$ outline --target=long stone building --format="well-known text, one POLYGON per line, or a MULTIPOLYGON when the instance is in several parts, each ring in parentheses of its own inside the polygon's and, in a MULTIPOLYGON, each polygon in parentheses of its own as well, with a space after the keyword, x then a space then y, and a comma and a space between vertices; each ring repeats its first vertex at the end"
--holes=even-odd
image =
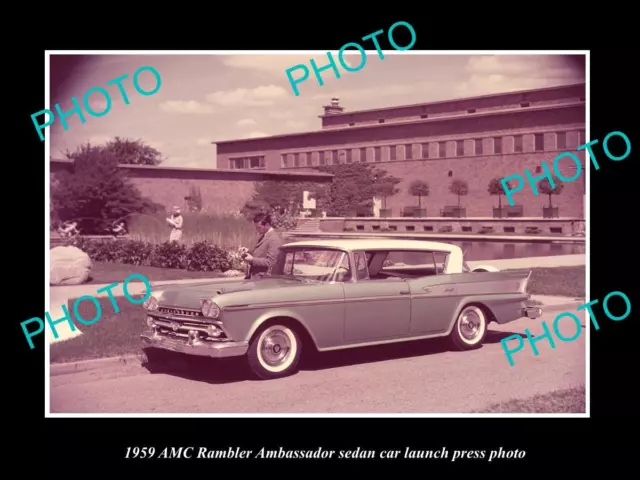
MULTIPOLYGON (((421 200, 429 217, 439 217, 441 208, 457 204, 457 197, 449 192, 449 185, 454 178, 468 182, 469 194, 460 200, 468 217, 491 217, 498 200, 488 194, 488 183, 493 178, 523 173, 526 167, 536 176, 542 175, 541 162, 546 161, 550 165, 558 154, 585 143, 585 84, 573 85, 437 102, 349 112, 335 99, 324 108, 320 130, 291 134, 217 142, 217 165, 212 158, 212 168, 190 168, 126 165, 122 166, 144 195, 168 207, 175 205, 186 206, 191 187, 199 187, 205 209, 209 212, 224 213, 237 212, 252 195, 254 183, 268 179, 325 183, 332 181, 333 176, 313 169, 317 165, 360 162, 373 163, 401 179, 400 193, 385 200, 393 216, 399 216, 406 206, 417 205, 417 199, 408 194, 408 185, 415 179, 423 179, 429 183, 430 196, 421 200)), ((561 217, 584 218, 584 172, 580 179, 565 185, 564 191, 552 199, 561 217)), ((542 206, 548 203, 548 197, 535 196, 527 186, 514 197, 517 204, 523 206, 523 217, 542 217, 542 206)), ((52 178, 58 171, 71 167, 71 161, 51 158, 52 178)), ((573 176, 571 161, 564 159, 560 169, 566 177, 573 176)), ((578 154, 584 165, 584 151, 578 154)))
MULTIPOLYGON (((457 204, 457 197, 448 190, 453 179, 467 181, 469 193, 461 199, 468 217, 490 217, 498 200, 487 193, 490 179, 516 174, 524 175, 525 167, 535 176, 543 175, 541 164, 544 160, 551 166, 555 157, 561 152, 572 151, 586 142, 585 131, 586 115, 585 86, 580 84, 436 102, 348 112, 335 98, 324 109, 319 130, 300 133, 215 142, 217 149, 217 166, 228 171, 258 172, 262 171, 299 172, 312 171, 314 166, 359 162, 373 163, 402 179, 400 193, 386 200, 386 207, 392 210, 392 216, 399 216, 404 207, 418 204, 416 199, 408 194, 409 184, 416 179, 426 180, 430 188, 430 196, 422 200, 429 216, 439 216, 443 207, 457 204)), ((585 185, 583 167, 581 178, 566 184, 563 192, 552 199, 562 217, 584 218, 585 185)), ((549 200, 547 196, 535 196, 527 184, 515 197, 516 204, 522 205, 524 217, 540 217, 549 200)), ((568 158, 560 164, 559 170, 565 178, 574 176, 576 167, 568 158)), ((584 166, 584 151, 576 153, 584 166)))

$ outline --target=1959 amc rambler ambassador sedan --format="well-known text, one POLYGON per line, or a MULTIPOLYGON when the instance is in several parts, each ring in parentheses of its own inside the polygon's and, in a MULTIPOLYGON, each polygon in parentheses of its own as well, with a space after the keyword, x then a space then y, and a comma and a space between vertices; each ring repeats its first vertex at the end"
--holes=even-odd
POLYGON ((531 271, 502 272, 489 266, 469 268, 459 247, 446 243, 393 239, 341 239, 290 243, 283 246, 269 273, 258 280, 219 281, 187 285, 163 286, 145 301, 148 328, 141 336, 148 364, 152 368, 163 361, 163 351, 168 350, 184 354, 214 357, 245 356, 252 370, 259 379, 272 379, 296 372, 301 353, 307 349, 325 351, 448 336, 455 348, 462 350, 475 349, 483 343, 490 322, 502 324, 524 317, 537 318, 542 313, 540 308, 526 306, 529 296, 526 291, 531 271))

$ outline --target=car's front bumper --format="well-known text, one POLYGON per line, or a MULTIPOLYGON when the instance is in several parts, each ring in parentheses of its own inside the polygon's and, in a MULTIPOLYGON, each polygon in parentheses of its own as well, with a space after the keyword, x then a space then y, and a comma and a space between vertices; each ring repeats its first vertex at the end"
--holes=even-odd
POLYGON ((542 314, 542 309, 538 307, 523 307, 522 312, 523 316, 529 318, 534 319, 539 318, 542 314))
POLYGON ((143 344, 143 348, 155 348, 177 352, 192 355, 209 357, 214 358, 222 358, 245 355, 249 347, 248 342, 209 342, 198 340, 191 342, 180 339, 174 339, 158 334, 150 329, 146 329, 140 336, 143 344))

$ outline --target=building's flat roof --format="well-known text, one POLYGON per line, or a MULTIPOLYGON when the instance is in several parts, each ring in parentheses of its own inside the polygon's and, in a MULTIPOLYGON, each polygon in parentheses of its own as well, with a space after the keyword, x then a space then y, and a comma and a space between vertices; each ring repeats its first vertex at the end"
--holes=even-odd
POLYGON ((400 126, 445 122, 458 121, 462 119, 479 118, 511 114, 527 114, 538 111, 555 111, 580 106, 584 106, 585 102, 569 102, 571 103, 536 106, 532 106, 525 108, 513 108, 501 110, 494 110, 469 114, 468 113, 454 114, 447 116, 405 121, 397 121, 380 124, 359 125, 340 127, 334 127, 310 131, 287 134, 283 134, 247 139, 241 139, 218 141, 212 141, 212 145, 224 145, 236 143, 238 144, 245 143, 249 144, 253 142, 276 139, 291 138, 313 135, 325 135, 337 132, 386 128, 400 126))
POLYGON ((320 115, 320 117, 342 117, 352 115, 356 115, 364 113, 379 112, 383 112, 397 109, 423 107, 441 105, 452 103, 486 99, 521 95, 538 92, 564 90, 579 87, 586 87, 586 83, 580 83, 572 84, 532 89, 505 92, 469 97, 463 97, 452 99, 430 102, 392 106, 369 109, 342 112, 329 115, 320 115))
POLYGON ((333 240, 329 239, 323 240, 293 242, 285 244, 286 247, 310 247, 333 248, 353 251, 358 250, 409 250, 432 251, 439 251, 446 252, 461 251, 460 247, 449 243, 417 240, 389 239, 346 239, 342 238, 333 240))
MULTIPOLYGON (((187 167, 179 167, 156 165, 146 165, 120 164, 118 167, 136 170, 163 171, 181 171, 195 173, 224 173, 247 174, 265 175, 288 176, 295 176, 299 177, 303 176, 331 178, 335 175, 330 173, 320 172, 296 171, 271 170, 255 169, 220 169, 214 168, 210 169, 187 167)), ((51 158, 50 163, 72 164, 73 160, 63 159, 57 159, 51 158)))

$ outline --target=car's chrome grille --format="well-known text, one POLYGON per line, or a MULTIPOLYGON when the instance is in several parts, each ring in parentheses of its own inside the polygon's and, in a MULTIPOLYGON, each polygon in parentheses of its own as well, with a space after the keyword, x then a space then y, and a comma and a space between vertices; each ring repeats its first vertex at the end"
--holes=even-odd
POLYGON ((168 315, 191 316, 195 317, 202 316, 201 310, 190 309, 178 308, 162 307, 158 307, 157 311, 164 314, 168 315))

